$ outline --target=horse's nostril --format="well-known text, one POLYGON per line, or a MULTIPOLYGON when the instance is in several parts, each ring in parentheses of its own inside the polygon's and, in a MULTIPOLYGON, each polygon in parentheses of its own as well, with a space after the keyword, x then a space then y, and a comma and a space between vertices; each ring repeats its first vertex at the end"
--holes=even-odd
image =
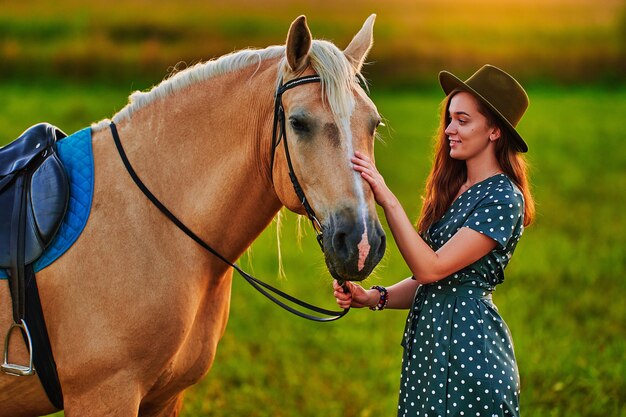
POLYGON ((333 247, 336 254, 344 258, 348 255, 347 237, 347 233, 343 232, 336 232, 333 237, 333 247))

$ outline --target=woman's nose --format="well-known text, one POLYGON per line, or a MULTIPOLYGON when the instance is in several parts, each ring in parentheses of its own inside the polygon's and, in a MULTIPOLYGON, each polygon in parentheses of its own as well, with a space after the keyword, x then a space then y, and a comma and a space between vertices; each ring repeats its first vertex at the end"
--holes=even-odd
POLYGON ((449 135, 453 133, 454 133, 455 129, 453 125, 453 122, 450 122, 447 126, 444 132, 445 132, 445 134, 449 135))

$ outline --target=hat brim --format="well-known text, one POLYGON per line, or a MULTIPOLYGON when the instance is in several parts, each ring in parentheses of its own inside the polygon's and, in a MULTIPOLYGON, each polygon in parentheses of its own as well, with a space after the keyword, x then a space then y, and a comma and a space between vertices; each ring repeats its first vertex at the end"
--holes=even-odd
POLYGON ((511 134, 517 151, 524 153, 528 151, 528 146, 516 130, 514 126, 486 99, 479 93, 460 79, 448 71, 441 71, 439 74, 439 82, 446 96, 456 89, 465 90, 473 94, 495 114, 511 134))

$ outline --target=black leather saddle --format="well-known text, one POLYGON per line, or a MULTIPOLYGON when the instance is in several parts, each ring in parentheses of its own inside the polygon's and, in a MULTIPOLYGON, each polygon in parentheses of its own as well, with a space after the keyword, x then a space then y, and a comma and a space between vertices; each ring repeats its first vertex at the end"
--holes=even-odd
POLYGON ((69 196, 69 183, 67 175, 56 153, 56 141, 68 136, 59 129, 47 123, 41 123, 30 128, 14 141, 0 149, 0 267, 9 269, 11 273, 18 263, 29 264, 35 261, 43 252, 54 236, 60 226, 68 206, 69 196))

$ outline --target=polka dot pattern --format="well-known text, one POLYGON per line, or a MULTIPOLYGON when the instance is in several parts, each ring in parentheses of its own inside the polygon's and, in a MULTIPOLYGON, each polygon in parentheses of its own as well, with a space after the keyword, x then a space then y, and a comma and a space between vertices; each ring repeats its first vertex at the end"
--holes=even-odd
POLYGON ((425 239, 435 251, 444 244, 462 227, 468 227, 490 237, 498 243, 494 250, 478 261, 442 280, 419 288, 408 317, 403 340, 404 350, 398 408, 398 416, 519 416, 519 376, 509 329, 499 314, 490 294, 504 279, 504 269, 508 263, 523 231, 523 196, 506 175, 499 174, 474 185, 459 197, 440 220, 431 227, 425 239))

